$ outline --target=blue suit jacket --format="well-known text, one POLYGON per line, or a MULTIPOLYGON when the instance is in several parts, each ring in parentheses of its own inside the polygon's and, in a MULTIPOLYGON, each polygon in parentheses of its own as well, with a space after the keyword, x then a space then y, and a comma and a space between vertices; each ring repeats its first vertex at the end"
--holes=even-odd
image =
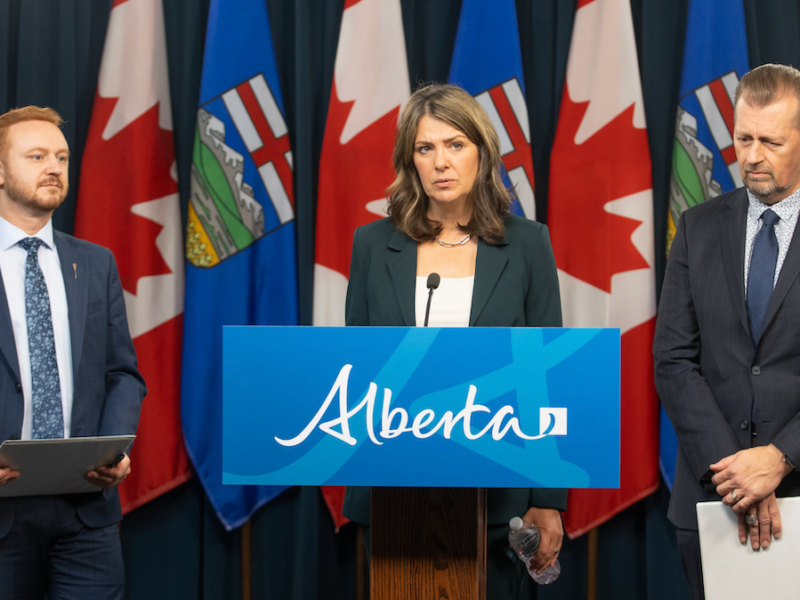
MULTIPOLYGON (((142 400, 146 393, 144 381, 137 369, 135 350, 129 333, 121 284, 113 254, 103 247, 54 231, 54 237, 65 285, 69 316, 73 370, 74 391, 70 437, 127 434, 136 433, 142 400)), ((0 275, 0 441, 20 438, 23 418, 23 399, 18 359, 4 285, 0 275)), ((122 519, 118 493, 114 488, 95 493, 64 496, 75 506, 79 517, 84 524, 91 527, 107 526, 122 519)), ((0 499, 0 538, 6 535, 13 521, 15 503, 13 499, 0 499)))
MULTIPOLYGON (((556 267, 547 226, 509 214, 505 221, 505 237, 495 246, 479 240, 470 319, 470 326, 507 327, 560 327, 562 323, 559 290, 556 267)), ((397 231, 387 218, 356 229, 355 233, 346 309, 346 324, 358 326, 416 326, 415 295, 417 260, 417 244, 409 237, 397 231)), ((521 516, 532 506, 565 510, 567 491, 560 489, 489 489, 488 494, 488 523, 506 523, 514 516, 521 516)), ((350 487, 347 491, 343 512, 349 519, 366 524, 369 520, 369 488, 350 487)))
MULTIPOLYGON (((744 253, 748 199, 744 189, 738 189, 691 208, 682 215, 672 244, 660 300, 654 345, 655 379, 658 392, 677 433, 679 444, 675 479, 668 517, 678 528, 697 529, 696 502, 721 500, 713 485, 704 484, 710 465, 742 449, 773 443, 800 465, 800 226, 795 232, 768 306, 765 329, 756 347, 752 340, 747 313, 744 284, 744 253), (751 407, 757 407, 757 438, 752 438, 751 407)), ((777 489, 777 496, 800 495, 800 473, 790 473, 777 489)))

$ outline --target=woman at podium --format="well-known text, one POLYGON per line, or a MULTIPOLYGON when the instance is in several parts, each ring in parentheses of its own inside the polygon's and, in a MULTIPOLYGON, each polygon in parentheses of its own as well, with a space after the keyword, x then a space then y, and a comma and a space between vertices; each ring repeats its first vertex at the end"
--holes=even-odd
MULTIPOLYGON (((557 272, 547 226, 510 213, 514 192, 504 185, 499 137, 484 108, 463 89, 450 85, 432 84, 417 90, 408 101, 398 123, 393 159, 396 177, 388 192, 388 217, 359 228, 355 231, 346 308, 346 324, 351 326, 512 327, 560 327, 562 322, 557 272)), ((567 491, 562 489, 489 489, 488 494, 487 569, 487 599, 517 598, 525 568, 507 544, 508 522, 514 515, 536 524, 543 534, 540 549, 531 564, 539 570, 554 563, 564 537, 560 514, 566 507, 567 491)), ((363 525, 369 525, 369 489, 349 487, 342 512, 349 518, 363 525)))

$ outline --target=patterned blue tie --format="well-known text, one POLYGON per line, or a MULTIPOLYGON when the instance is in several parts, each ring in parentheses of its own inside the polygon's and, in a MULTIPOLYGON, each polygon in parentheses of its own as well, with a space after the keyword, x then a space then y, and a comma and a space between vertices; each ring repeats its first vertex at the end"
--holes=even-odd
POLYGON ((774 225, 779 221, 779 217, 770 208, 761 215, 762 225, 755 238, 748 277, 747 290, 747 306, 752 338, 755 344, 758 344, 764 328, 767 309, 774 285, 774 279, 778 254, 778 245, 774 225))
POLYGON ((25 291, 26 313, 31 372, 32 396, 32 439, 64 438, 64 429, 60 384, 56 355, 50 303, 46 283, 38 261, 38 249, 45 243, 38 238, 28 237, 17 243, 27 251, 25 278, 25 291))

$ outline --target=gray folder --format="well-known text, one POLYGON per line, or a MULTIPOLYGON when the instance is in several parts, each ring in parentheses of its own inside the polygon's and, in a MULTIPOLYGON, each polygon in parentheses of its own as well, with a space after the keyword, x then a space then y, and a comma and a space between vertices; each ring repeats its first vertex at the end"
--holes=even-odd
POLYGON ((102 489, 84 479, 85 473, 98 467, 115 463, 120 455, 127 450, 135 438, 133 435, 90 437, 44 440, 6 440, 0 447, 0 468, 10 467, 21 472, 19 479, 0 486, 0 497, 7 497, 100 492, 102 489))

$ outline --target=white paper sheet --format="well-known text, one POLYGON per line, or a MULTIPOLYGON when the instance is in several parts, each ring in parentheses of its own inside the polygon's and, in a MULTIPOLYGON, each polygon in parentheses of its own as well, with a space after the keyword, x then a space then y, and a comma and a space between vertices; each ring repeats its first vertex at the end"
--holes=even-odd
POLYGON ((7 440, 0 447, 0 467, 11 467, 20 471, 20 478, 0 487, 0 497, 6 497, 99 492, 101 488, 85 480, 85 473, 98 467, 116 462, 117 457, 129 447, 136 436, 129 435, 43 440, 7 440))
POLYGON ((719 502, 697 503, 697 511, 704 582, 706 600, 730 600, 734 598, 761 598, 780 599, 800 597, 800 569, 797 564, 800 553, 800 498, 778 498, 778 504, 781 514, 783 532, 781 540, 772 540, 767 550, 753 551, 749 540, 743 547, 738 540, 737 516, 728 507, 719 502))

